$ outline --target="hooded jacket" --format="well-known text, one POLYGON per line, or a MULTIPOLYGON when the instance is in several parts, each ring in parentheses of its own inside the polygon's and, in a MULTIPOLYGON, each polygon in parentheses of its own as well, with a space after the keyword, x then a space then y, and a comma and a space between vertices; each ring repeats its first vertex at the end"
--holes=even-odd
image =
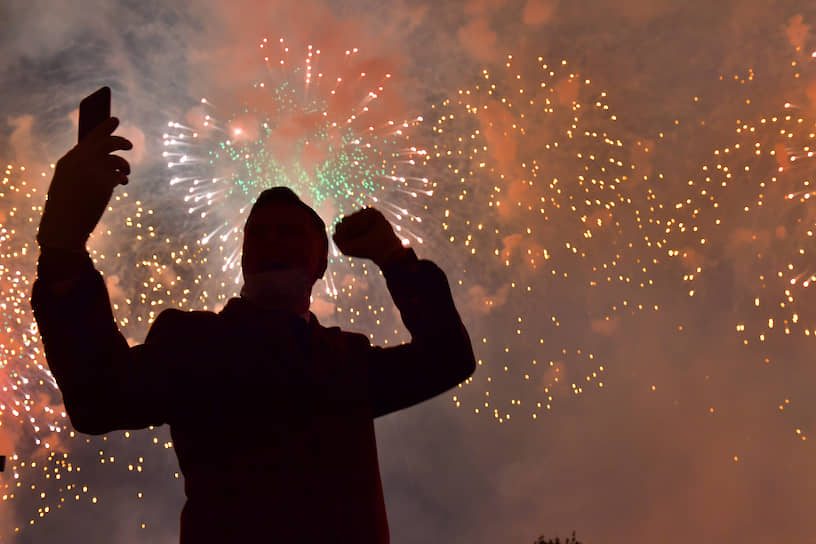
POLYGON ((444 272, 428 260, 418 260, 413 250, 383 270, 388 289, 412 338, 411 342, 388 348, 372 346, 365 335, 322 326, 311 312, 308 321, 291 314, 263 310, 242 298, 231 298, 221 312, 165 310, 155 319, 143 344, 130 347, 116 326, 104 281, 87 255, 69 257, 45 250, 40 258, 31 300, 49 366, 59 386, 69 418, 77 431, 94 435, 168 424, 184 480, 186 502, 181 514, 180 544, 253 541, 271 542, 383 544, 390 542, 375 440, 374 419, 438 395, 465 380, 474 372, 475 362, 469 337, 455 308, 444 272), (76 279, 67 292, 58 292, 50 286, 67 275, 76 279), (215 458, 209 446, 215 434, 228 448, 215 458))

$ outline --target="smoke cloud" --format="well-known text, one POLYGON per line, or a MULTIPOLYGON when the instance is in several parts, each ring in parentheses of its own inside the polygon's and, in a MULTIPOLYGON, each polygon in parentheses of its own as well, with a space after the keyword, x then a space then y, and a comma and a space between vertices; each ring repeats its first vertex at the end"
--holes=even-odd
MULTIPOLYGON (((683 255, 648 264, 660 311, 620 311, 609 319, 598 318, 592 293, 562 281, 534 298, 516 295, 529 277, 539 279, 551 269, 525 261, 559 238, 551 225, 531 225, 533 237, 517 227, 514 209, 501 210, 497 246, 481 253, 523 263, 507 270, 452 249, 443 231, 416 252, 443 265, 481 362, 472 382, 413 408, 377 421, 378 447, 393 542, 531 542, 540 535, 564 537, 574 529, 582 542, 744 542, 812 540, 815 476, 810 434, 814 424, 812 337, 797 332, 775 343, 744 345, 736 326, 767 324, 767 316, 749 312, 757 279, 754 252, 771 252, 790 241, 794 231, 784 226, 731 227, 725 217, 718 256, 696 243, 682 248, 683 255), (545 401, 557 376, 559 393, 534 421, 530 414, 535 403, 545 401), (704 270, 693 298, 682 278, 700 268, 704 270), (585 382, 587 353, 603 377, 585 382), (540 365, 528 381, 519 370, 535 359, 540 365), (518 404, 484 407, 496 397, 517 400, 518 404)), ((0 159, 44 171, 76 142, 76 103, 103 83, 113 87, 113 109, 136 148, 125 156, 135 165, 126 200, 104 220, 113 233, 93 241, 103 250, 131 251, 134 229, 120 228, 124 217, 136 217, 140 204, 167 189, 167 171, 160 139, 169 119, 192 120, 202 115, 201 97, 222 111, 267 105, 246 90, 266 71, 259 43, 284 37, 292 52, 319 46, 323 66, 342 66, 345 74, 394 75, 377 119, 423 116, 434 124, 435 105, 480 81, 482 67, 501 72, 507 53, 562 61, 610 94, 620 132, 641 174, 659 182, 668 207, 689 197, 688 179, 700 179, 700 164, 711 163, 711 150, 734 144, 736 124, 778 111, 786 101, 795 102, 811 126, 816 105, 812 32, 816 11, 793 0, 724 2, 506 0, 445 2, 301 1, 109 2, 86 0, 77 4, 15 0, 0 7, 3 122, 0 128, 0 159), (344 52, 356 46, 361 54, 349 65, 344 52)), ((17 472, 38 486, 0 509, 2 527, 25 526, 21 536, 1 535, 10 542, 87 541, 174 542, 183 497, 182 482, 166 426, 125 436, 54 438, 53 448, 70 450, 70 460, 83 469, 62 479, 91 489, 56 512, 59 483, 28 470, 17 472), (39 519, 38 508, 51 503, 53 512, 39 519)), ((478 118, 491 166, 508 173, 507 201, 532 195, 518 163, 533 152, 511 135, 514 119, 497 109, 478 118)), ((113 300, 125 305, 131 278, 147 281, 153 270, 121 270, 103 262, 113 300)), ((289 118, 267 145, 284 151, 315 122, 306 115, 289 118)), ((3 414, 0 448, 18 448, 28 439, 18 421, 3 414)), ((158 283, 194 280, 183 260, 155 273, 158 283)), ((376 297, 385 282, 347 278, 337 282, 376 297)), ((312 309, 326 325, 339 318, 336 305, 320 300, 312 309)), ((564 135, 564 126, 529 127, 542 143, 564 135)), ((561 82, 554 96, 568 105, 580 92, 575 83, 561 82)), ((539 183, 572 170, 558 163, 543 165, 539 183)), ((475 205, 454 210, 478 222, 486 210, 475 205)), ((191 225, 161 223, 160 241, 191 225)), ((8 468, 0 478, 5 494, 17 485, 8 468)), ((318 161, 323 151, 318 146, 303 155, 304 164, 318 161)), ((813 307, 812 292, 796 292, 803 307, 813 307)), ((477 201, 484 203, 493 189, 485 180, 477 201)), ((45 449, 32 447, 25 462, 41 458, 45 449)), ((32 409, 42 410, 54 400, 37 397, 32 409)), ((352 94, 337 97, 341 108, 353 104, 352 94)), ((362 333, 376 328, 362 318, 356 324, 362 333)), ((226 449, 215 434, 211 446, 215 453, 226 449)), ((10 212, 0 198, 0 220, 10 212)))

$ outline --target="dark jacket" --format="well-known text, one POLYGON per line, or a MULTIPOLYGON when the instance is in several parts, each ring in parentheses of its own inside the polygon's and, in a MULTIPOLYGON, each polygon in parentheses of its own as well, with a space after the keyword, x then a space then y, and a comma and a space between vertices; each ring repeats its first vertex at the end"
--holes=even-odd
POLYGON ((310 542, 388 543, 389 537, 376 448, 374 418, 414 405, 456 386, 474 373, 475 363, 469 337, 456 311, 444 273, 430 261, 419 261, 413 252, 383 271, 390 292, 413 341, 390 348, 372 347, 366 336, 321 326, 313 313, 308 322, 297 316, 262 311, 242 298, 232 298, 221 312, 165 310, 156 318, 143 345, 129 347, 116 326, 103 280, 87 255, 69 258, 42 254, 31 300, 50 368, 62 392, 66 410, 76 431, 91 434, 169 424, 174 445, 184 477, 187 500, 181 515, 181 543, 226 542, 310 542), (79 280, 65 294, 58 294, 49 286, 68 272, 79 280), (224 446, 214 456, 213 442, 224 446))

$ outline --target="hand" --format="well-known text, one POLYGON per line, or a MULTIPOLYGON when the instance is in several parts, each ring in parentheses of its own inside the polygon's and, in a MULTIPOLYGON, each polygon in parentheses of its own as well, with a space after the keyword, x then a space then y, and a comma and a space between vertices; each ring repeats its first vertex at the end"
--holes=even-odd
POLYGON ((113 116, 98 126, 57 162, 39 227, 37 238, 40 247, 59 248, 74 251, 84 251, 87 239, 101 218, 117 184, 127 184, 131 166, 125 159, 111 153, 117 150, 130 150, 133 144, 125 138, 111 135, 120 122, 113 116))
POLYGON ((391 225, 381 212, 370 207, 363 209, 343 218, 336 226, 333 238, 335 243, 342 253, 349 256, 370 259, 381 267, 405 250, 391 225))

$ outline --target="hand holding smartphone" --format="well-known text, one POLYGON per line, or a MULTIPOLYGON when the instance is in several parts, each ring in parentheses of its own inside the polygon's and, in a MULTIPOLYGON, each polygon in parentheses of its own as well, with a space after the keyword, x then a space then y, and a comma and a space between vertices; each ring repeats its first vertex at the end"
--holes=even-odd
POLYGON ((125 138, 113 134, 119 123, 118 119, 111 117, 111 93, 109 87, 103 87, 81 101, 79 111, 79 143, 57 161, 40 224, 37 239, 41 248, 58 248, 74 252, 84 252, 87 240, 101 218, 117 185, 127 184, 130 166, 126 159, 113 153, 119 150, 130 150, 133 144, 125 138))

